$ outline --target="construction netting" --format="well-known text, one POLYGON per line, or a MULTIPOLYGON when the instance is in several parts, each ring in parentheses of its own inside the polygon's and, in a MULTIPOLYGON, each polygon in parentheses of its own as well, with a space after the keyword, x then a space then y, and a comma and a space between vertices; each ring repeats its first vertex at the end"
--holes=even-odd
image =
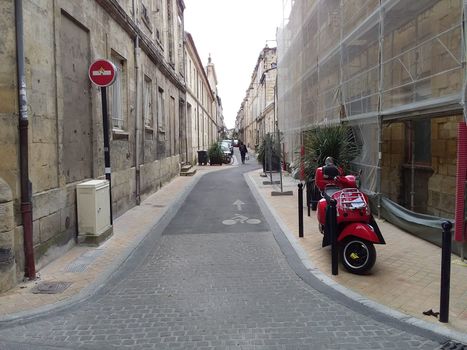
POLYGON ((279 127, 284 136, 287 162, 293 161, 301 144, 303 132, 317 126, 345 122, 352 126, 362 147, 361 155, 353 163, 363 170, 362 187, 370 193, 379 193, 378 176, 381 151, 382 124, 386 121, 412 113, 422 114, 434 109, 440 112, 444 109, 462 110, 464 91, 464 72, 463 0, 283 0, 284 20, 277 33, 278 55, 277 103, 279 127))

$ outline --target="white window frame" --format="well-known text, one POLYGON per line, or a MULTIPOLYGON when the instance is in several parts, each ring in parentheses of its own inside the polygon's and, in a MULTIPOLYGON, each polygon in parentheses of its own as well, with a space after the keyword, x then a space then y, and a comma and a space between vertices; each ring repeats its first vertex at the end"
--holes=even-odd
POLYGON ((159 86, 157 92, 157 118, 158 128, 159 132, 165 132, 165 106, 164 108, 165 102, 165 94, 164 89, 159 86))
POLYGON ((154 126, 153 121, 153 110, 152 105, 153 107, 152 90, 152 81, 149 77, 145 75, 144 78, 144 96, 143 94, 144 102, 144 124, 145 128, 151 128, 151 130, 154 126))
POLYGON ((124 131, 125 129, 125 123, 123 111, 123 105, 124 101, 123 96, 124 91, 123 86, 124 60, 119 57, 112 55, 111 60, 114 64, 116 68, 116 77, 114 82, 110 88, 111 104, 110 113, 111 111, 112 128, 113 130, 124 131))

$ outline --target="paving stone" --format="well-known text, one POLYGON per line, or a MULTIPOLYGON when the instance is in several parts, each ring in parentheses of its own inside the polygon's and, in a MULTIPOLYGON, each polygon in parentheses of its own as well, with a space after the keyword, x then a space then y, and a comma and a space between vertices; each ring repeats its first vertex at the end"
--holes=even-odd
POLYGON ((121 272, 111 280, 112 284, 90 299, 70 308, 21 325, 0 329, 0 339, 5 342, 35 344, 45 347, 99 349, 113 348, 124 349, 263 349, 271 350, 278 349, 435 349, 439 343, 389 326, 350 309, 322 294, 305 283, 290 267, 244 181, 239 172, 230 182, 231 189, 223 188, 224 175, 220 172, 205 175, 185 202, 187 206, 196 204, 197 210, 182 207, 180 212, 159 239, 144 244, 135 252, 121 272), (248 204, 248 215, 262 220, 261 226, 239 224, 222 231, 222 219, 237 198, 248 204), (203 232, 203 222, 198 220, 200 213, 207 213, 210 218, 218 217, 218 222, 207 225, 207 230, 203 232), (222 192, 222 203, 214 199, 222 192), (218 188, 218 192, 207 190, 211 188, 218 188))

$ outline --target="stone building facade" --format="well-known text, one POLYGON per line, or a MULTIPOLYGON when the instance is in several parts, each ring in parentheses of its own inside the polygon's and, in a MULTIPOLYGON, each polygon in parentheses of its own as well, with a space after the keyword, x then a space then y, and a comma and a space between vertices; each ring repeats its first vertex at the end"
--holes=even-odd
POLYGON ((217 141, 218 135, 218 128, 223 125, 217 119, 217 100, 201 60, 199 56, 193 39, 190 33, 186 33, 186 43, 185 47, 186 53, 186 75, 187 97, 187 119, 190 127, 189 144, 188 158, 191 163, 196 163, 198 159, 198 150, 207 150, 212 143, 217 141))
POLYGON ((217 133, 219 138, 222 138, 226 136, 227 130, 224 119, 223 112, 222 100, 219 93, 217 86, 218 86, 218 80, 215 66, 212 60, 211 56, 209 56, 208 61, 206 68, 206 74, 213 94, 215 99, 215 118, 213 118, 217 126, 217 133))
POLYGON ((462 0, 439 0, 410 2, 397 0, 383 2, 376 0, 345 0, 329 1, 285 0, 289 13, 284 14, 287 19, 283 28, 278 29, 278 117, 280 129, 284 134, 284 145, 287 155, 286 161, 291 163, 295 161, 303 139, 303 133, 318 126, 342 123, 352 126, 356 139, 361 146, 361 153, 354 163, 355 168, 362 171, 362 189, 378 198, 386 197, 414 212, 454 219, 456 198, 463 186, 456 186, 456 166, 461 159, 457 151, 457 130, 467 119, 465 104, 466 71, 465 66, 465 7, 462 0))
POLYGON ((237 114, 236 121, 236 127, 239 132, 239 138, 246 144, 248 148, 253 148, 259 144, 266 134, 276 132, 275 123, 276 119, 275 108, 276 65, 277 61, 276 52, 276 48, 270 48, 266 46, 261 52, 259 56, 251 77, 250 85, 246 92, 246 95, 237 114))
MULTIPOLYGON (((116 82, 108 89, 108 104, 110 128, 110 147, 112 178, 112 204, 113 218, 117 217, 157 190, 179 172, 180 163, 186 160, 187 134, 186 105, 183 0, 47 0, 41 1, 23 0, 25 72, 29 122, 29 175, 32 191, 33 241, 35 260, 38 268, 55 258, 75 244, 77 229, 76 185, 87 180, 104 177, 103 130, 100 89, 89 82, 88 67, 97 57, 113 61, 118 71, 116 82)), ((2 36, 0 55, 0 144, 0 248, 11 252, 16 266, 14 276, 1 276, 5 270, 0 265, 0 291, 10 288, 24 274, 23 224, 20 212, 20 165, 18 126, 18 93, 15 27, 15 1, 1 1, 0 32, 2 36)))
POLYGON ((382 160, 382 192, 393 201, 413 211, 448 218, 454 218, 456 189, 457 137, 457 131, 458 123, 462 121, 462 115, 455 115, 451 116, 443 116, 416 121, 395 121, 386 125, 383 129, 382 160))

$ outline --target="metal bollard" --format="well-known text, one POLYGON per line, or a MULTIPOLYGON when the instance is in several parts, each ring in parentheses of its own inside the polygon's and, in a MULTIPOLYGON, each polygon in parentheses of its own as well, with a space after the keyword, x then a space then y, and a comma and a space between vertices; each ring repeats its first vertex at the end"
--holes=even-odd
POLYGON ((338 255, 337 232, 337 217, 336 200, 331 198, 328 208, 330 210, 329 219, 328 226, 329 224, 329 231, 331 238, 331 246, 332 268, 332 275, 338 275, 338 255))
POLYGON ((299 230, 299 237, 302 238, 303 236, 303 185, 304 184, 300 183, 298 185, 298 210, 299 230))
POLYGON ((443 232, 442 239, 441 275, 440 306, 439 322, 447 323, 449 318, 449 305, 450 283, 451 257, 451 249, 452 239, 451 235, 452 223, 448 221, 442 223, 443 232))

